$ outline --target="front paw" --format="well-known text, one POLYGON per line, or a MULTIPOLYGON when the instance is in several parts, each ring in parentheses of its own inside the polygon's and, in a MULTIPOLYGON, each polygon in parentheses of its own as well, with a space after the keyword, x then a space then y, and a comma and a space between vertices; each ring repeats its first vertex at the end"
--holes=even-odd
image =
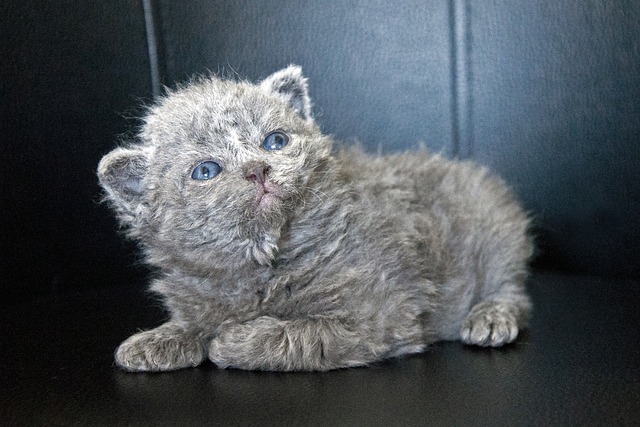
POLYGON ((187 333, 182 329, 163 326, 158 328, 133 335, 122 343, 115 352, 115 360, 117 365, 126 370, 134 372, 151 371, 165 371, 197 366, 204 360, 204 349, 202 341, 195 335, 187 333))
POLYGON ((264 368, 263 364, 264 354, 274 330, 265 329, 261 329, 251 322, 247 324, 228 324, 220 328, 218 334, 211 342, 209 346, 208 353, 209 359, 220 368, 226 368, 230 367, 249 370, 254 369, 260 369, 264 368))
POLYGON ((477 345, 487 347, 498 347, 514 341, 518 334, 518 325, 515 315, 508 305, 497 303, 484 303, 476 306, 471 310, 464 323, 461 332, 461 339, 465 344, 477 345))

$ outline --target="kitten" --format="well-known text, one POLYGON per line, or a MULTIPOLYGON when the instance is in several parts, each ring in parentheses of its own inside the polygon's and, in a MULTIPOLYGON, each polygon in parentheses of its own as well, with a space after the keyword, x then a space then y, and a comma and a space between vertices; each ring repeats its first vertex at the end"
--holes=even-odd
POLYGON ((531 308, 524 287, 533 246, 527 234, 528 219, 503 182, 472 164, 452 162, 423 151, 385 156, 369 156, 357 148, 333 151, 331 137, 322 134, 312 118, 307 83, 298 66, 289 66, 256 85, 205 77, 170 93, 149 110, 137 143, 111 151, 101 160, 98 171, 100 182, 128 235, 139 241, 149 264, 160 270, 151 289, 161 295, 170 313, 170 320, 157 328, 135 334, 118 346, 115 357, 117 364, 127 371, 162 371, 197 366, 208 358, 219 367, 263 370, 322 370, 365 365, 385 358, 419 352, 436 340, 459 340, 468 344, 496 347, 514 341, 531 308))

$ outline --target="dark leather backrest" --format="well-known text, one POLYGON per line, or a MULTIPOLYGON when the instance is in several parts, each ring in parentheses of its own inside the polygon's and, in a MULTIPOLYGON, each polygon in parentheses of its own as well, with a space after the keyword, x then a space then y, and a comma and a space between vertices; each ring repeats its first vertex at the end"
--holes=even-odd
POLYGON ((208 70, 258 79, 292 62, 301 65, 310 80, 316 118, 325 131, 341 139, 358 139, 372 151, 398 151, 424 144, 451 157, 474 159, 500 174, 511 184, 535 218, 543 265, 601 275, 640 277, 640 31, 640 3, 628 0, 579 2, 573 0, 500 3, 476 0, 422 1, 345 0, 305 2, 288 0, 150 1, 117 0, 110 2, 11 0, 0 5, 1 182, 0 187, 0 279, 4 300, 43 292, 122 284, 144 278, 144 272, 134 266, 133 245, 120 243, 111 214, 97 203, 100 194, 93 174, 99 158, 113 147, 120 134, 136 130, 134 117, 162 83, 171 86, 208 70))
POLYGON ((0 305, 28 299, 44 293, 63 293, 74 289, 83 290, 104 286, 121 286, 136 280, 141 281, 144 274, 135 264, 134 248, 120 239, 112 213, 99 204, 101 196, 95 173, 97 163, 136 122, 127 118, 140 113, 143 100, 152 101, 143 7, 136 1, 90 2, 67 0, 52 2, 37 0, 9 0, 0 2, 0 305))
POLYGON ((289 63, 300 63, 309 77, 317 116, 325 131, 344 139, 356 138, 372 150, 394 151, 415 147, 419 142, 453 157, 473 159, 502 175, 514 188, 535 218, 542 263, 565 269, 603 275, 640 277, 640 16, 640 3, 631 1, 544 1, 508 3, 464 0, 438 1, 405 0, 396 2, 344 0, 329 2, 268 1, 256 2, 230 0, 179 2, 164 0, 158 4, 163 44, 165 81, 170 85, 197 71, 227 69, 256 80, 289 63))

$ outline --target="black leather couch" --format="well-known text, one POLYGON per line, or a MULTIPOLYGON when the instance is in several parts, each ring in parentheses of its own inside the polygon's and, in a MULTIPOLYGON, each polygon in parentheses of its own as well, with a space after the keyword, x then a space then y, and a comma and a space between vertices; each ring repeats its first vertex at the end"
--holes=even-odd
POLYGON ((108 2, 6 0, 0 8, 0 425, 640 425, 640 26, 640 3, 626 0, 494 2, 475 0, 434 0, 301 2, 288 0, 242 1, 113 0, 108 2), (167 315, 144 288, 149 272, 138 260, 134 243, 122 241, 111 213, 102 205, 94 169, 102 155, 135 132, 144 103, 195 73, 218 72, 256 80, 292 62, 302 65, 310 81, 317 122, 339 139, 357 138, 372 151, 392 152, 423 144, 450 157, 474 159, 505 177, 534 216, 539 250, 529 288, 536 306, 531 326, 514 344, 498 350, 470 348, 457 343, 439 343, 422 355, 389 361, 367 368, 320 373, 272 373, 219 370, 209 363, 195 369, 159 374, 126 374, 113 367, 112 353, 118 343, 138 329, 157 326, 167 315))

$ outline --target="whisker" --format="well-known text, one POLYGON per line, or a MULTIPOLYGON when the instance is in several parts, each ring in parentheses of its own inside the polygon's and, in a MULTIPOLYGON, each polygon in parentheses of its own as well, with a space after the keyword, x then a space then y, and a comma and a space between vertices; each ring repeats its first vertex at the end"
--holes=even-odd
POLYGON ((326 198, 329 196, 325 193, 321 191, 308 186, 304 186, 300 188, 307 191, 318 199, 319 201, 324 203, 325 201, 322 196, 326 198))
POLYGON ((199 283, 196 287, 196 288, 200 288, 206 282, 213 276, 213 272, 210 274, 199 283))

